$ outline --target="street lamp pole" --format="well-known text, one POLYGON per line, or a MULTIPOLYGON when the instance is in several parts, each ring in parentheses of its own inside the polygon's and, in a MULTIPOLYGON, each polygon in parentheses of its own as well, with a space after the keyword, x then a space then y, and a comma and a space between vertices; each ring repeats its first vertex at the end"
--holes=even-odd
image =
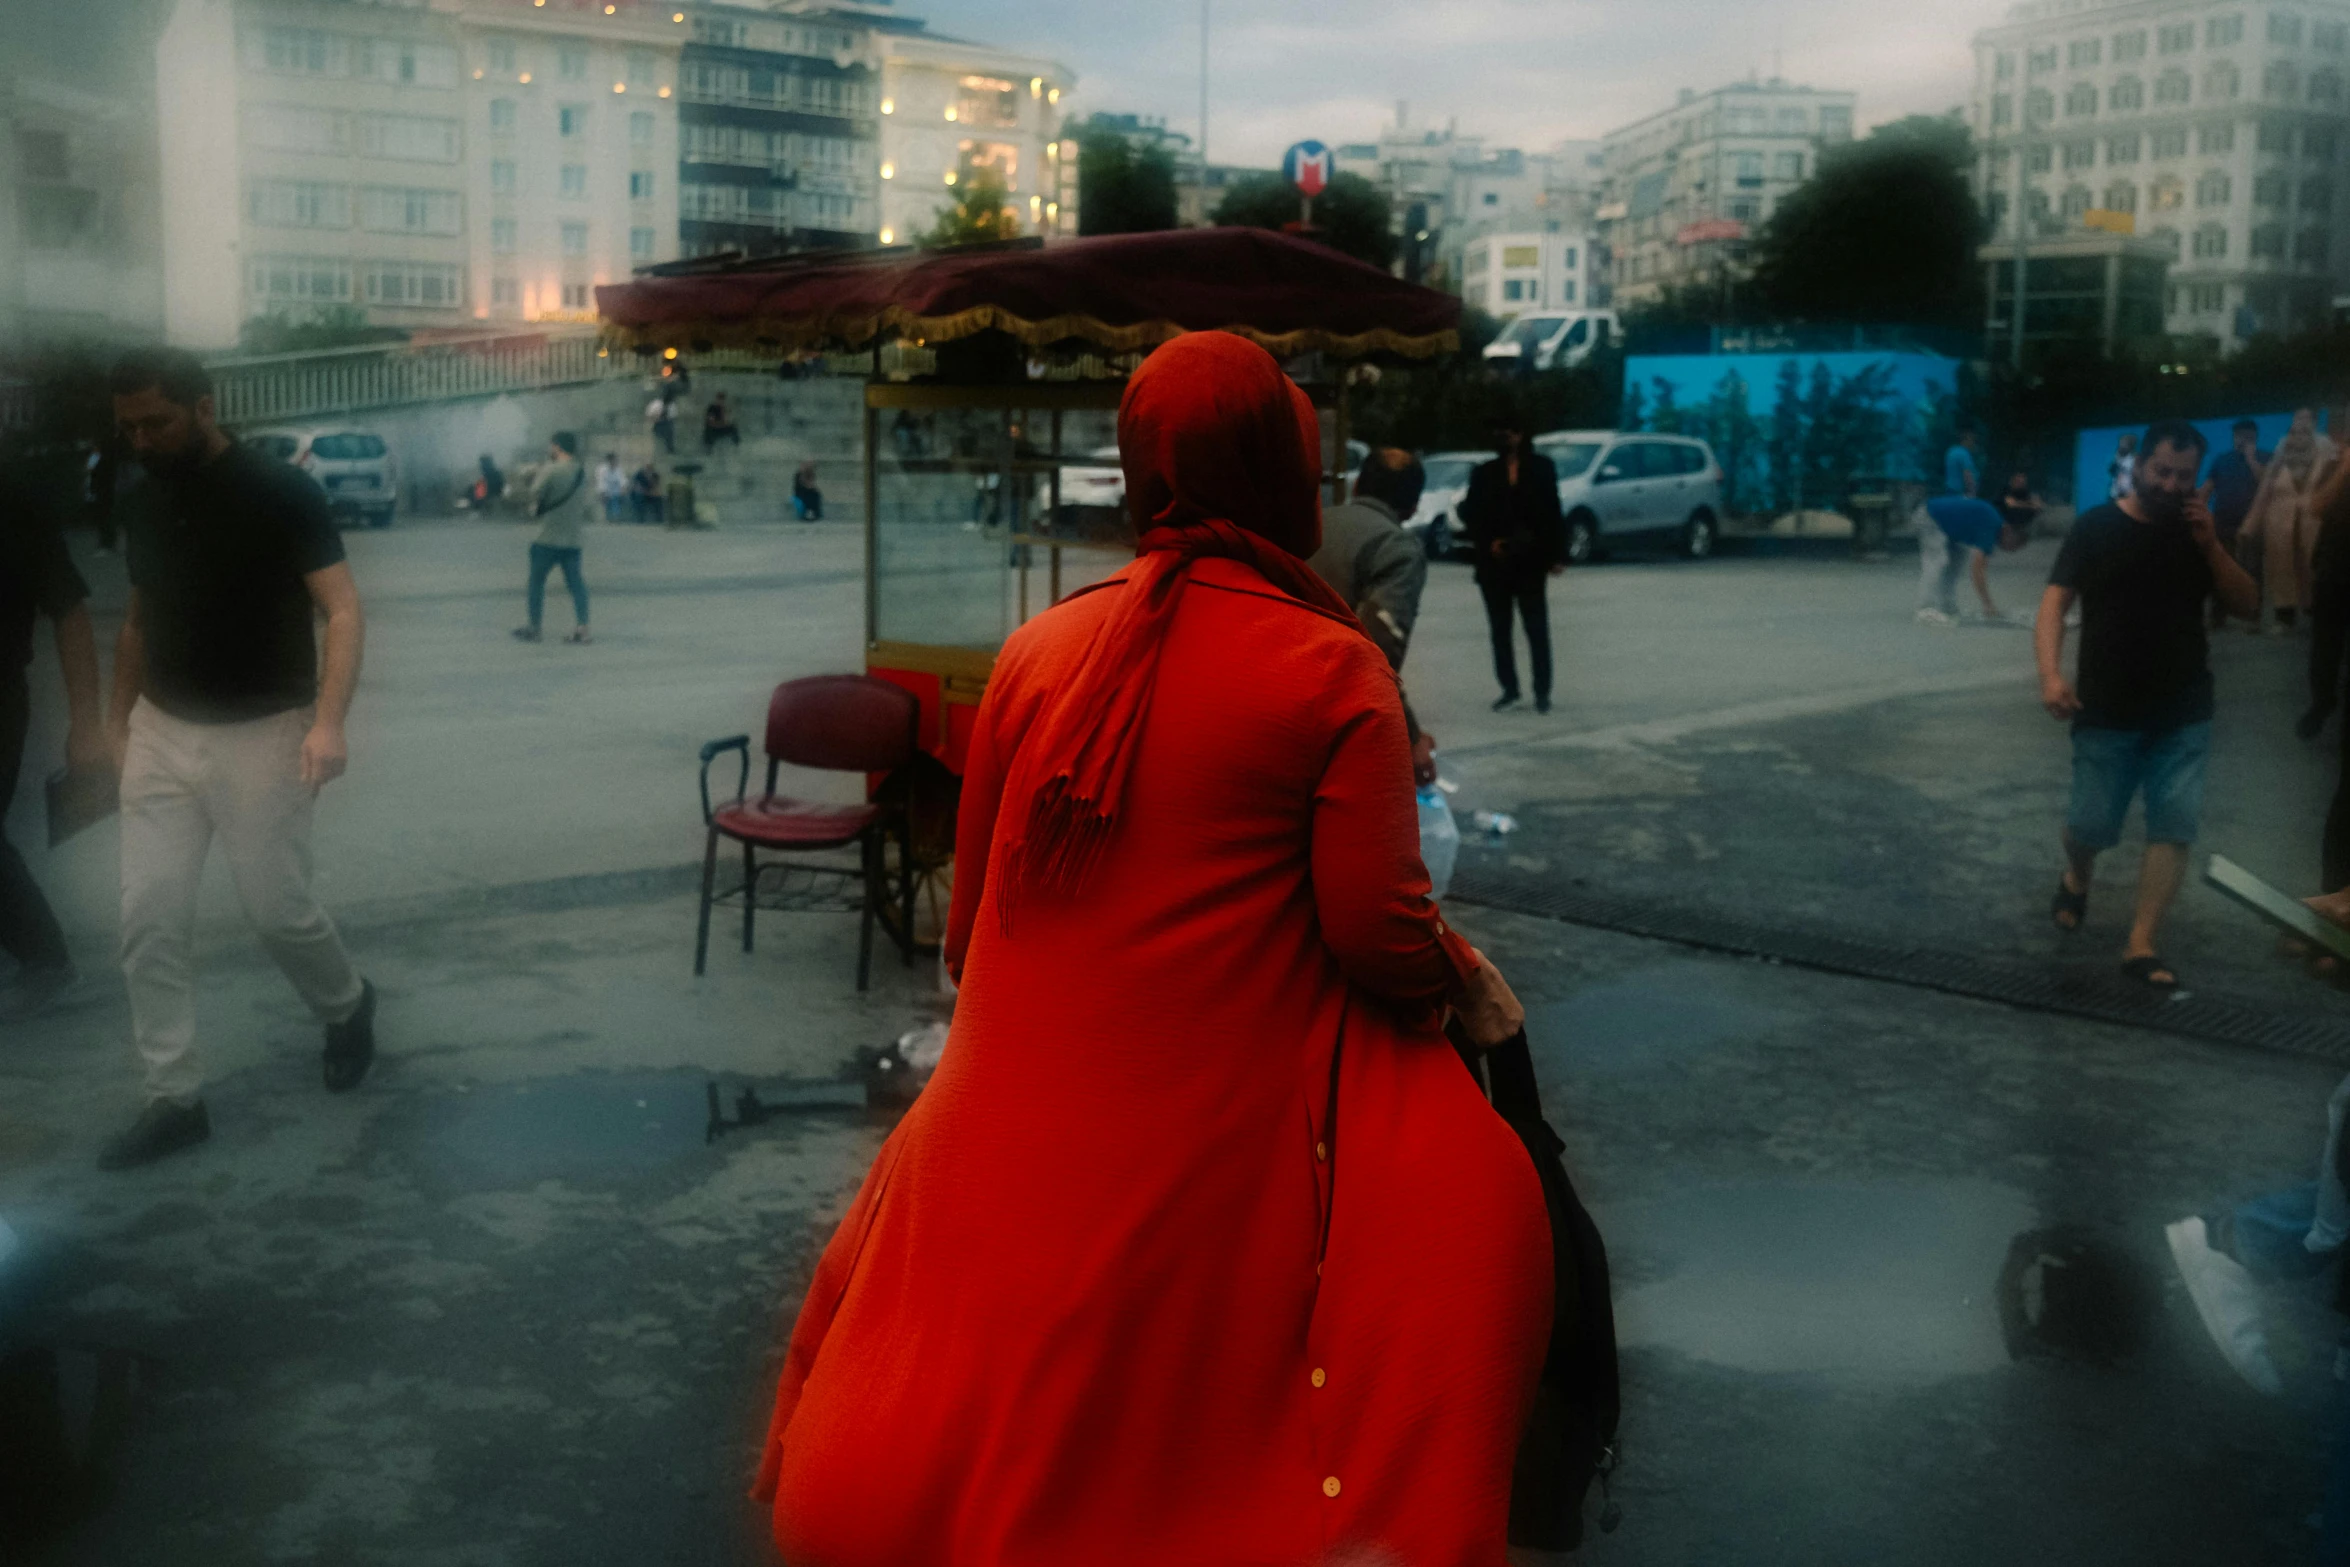
POLYGON ((1209 73, 1210 19, 1211 0, 1201 0, 1200 25, 1199 181, 1201 216, 1203 224, 1212 217, 1208 209, 1209 186, 1208 164, 1209 103, 1210 81, 1209 73))
POLYGON ((2011 366, 2020 372, 2024 363, 2028 252, 2026 221, 2026 182, 2028 95, 2020 90, 2016 95, 2018 136, 2013 149, 2015 171, 2010 218, 2014 236, 2012 313, 2011 326, 2011 366))

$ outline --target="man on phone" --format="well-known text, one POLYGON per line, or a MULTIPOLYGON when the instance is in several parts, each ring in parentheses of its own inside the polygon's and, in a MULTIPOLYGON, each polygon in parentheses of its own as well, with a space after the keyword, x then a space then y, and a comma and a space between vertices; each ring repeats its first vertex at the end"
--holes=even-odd
POLYGON ((2147 846, 2122 966, 2126 976, 2153 989, 2176 990, 2180 977, 2157 951, 2159 927, 2181 884, 2199 824, 2214 702, 2203 607, 2214 597, 2232 614, 2251 619, 2260 611, 2258 590, 2220 541, 2212 514, 2195 486, 2207 443, 2189 422, 2165 419, 2150 426, 2137 448, 2128 493, 2077 518, 2061 549, 2036 622, 2035 641, 2043 704, 2052 717, 2072 724, 2074 785, 2062 841, 2067 864, 2052 904, 2052 920, 2066 932, 2081 928, 2097 854, 2116 845, 2132 797, 2143 793, 2147 846), (2066 680, 2061 667, 2066 616, 2077 600, 2083 613, 2077 684, 2066 680))

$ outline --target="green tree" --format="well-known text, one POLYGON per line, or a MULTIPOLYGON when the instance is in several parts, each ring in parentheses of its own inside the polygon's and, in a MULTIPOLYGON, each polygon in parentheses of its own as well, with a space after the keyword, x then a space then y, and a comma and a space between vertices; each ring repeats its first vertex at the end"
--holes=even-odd
POLYGON ((1018 237, 1021 225, 1007 198, 1006 188, 1001 178, 991 171, 982 170, 966 176, 957 188, 956 199, 940 209, 931 229, 920 236, 917 243, 930 248, 1004 240, 1018 237))
POLYGON ((1769 499, 1781 513, 1798 509, 1802 500, 1802 472, 1805 431, 1800 360, 1790 356, 1782 360, 1777 376, 1766 458, 1769 499))
POLYGON ((1163 145, 1136 146, 1125 134, 1108 127, 1090 127, 1079 134, 1079 233, 1085 236, 1168 230, 1178 226, 1173 153, 1163 145))
POLYGON ((1974 253, 1986 231, 1968 179, 1975 158, 1969 131, 1957 119, 1914 116, 1880 127, 1863 141, 1820 149, 1812 177, 1785 198, 1757 239, 1749 312, 1786 321, 1873 323, 1976 329, 1981 323, 1981 274, 1974 253))
MULTIPOLYGON (((1315 237, 1336 250, 1383 268, 1392 265, 1397 242, 1391 230, 1391 204, 1384 190, 1361 175, 1340 171, 1313 204, 1315 237)), ((1302 203, 1297 189, 1278 172, 1246 175, 1232 185, 1212 216, 1219 226, 1244 226, 1278 230, 1301 219, 1302 203)))

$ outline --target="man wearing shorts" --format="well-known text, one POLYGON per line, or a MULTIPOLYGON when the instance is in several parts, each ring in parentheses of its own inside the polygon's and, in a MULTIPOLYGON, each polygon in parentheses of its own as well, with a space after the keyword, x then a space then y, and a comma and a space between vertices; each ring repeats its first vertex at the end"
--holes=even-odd
POLYGON ((2206 441, 2188 422, 2164 419, 2150 427, 2137 450, 2128 494, 2079 516, 2063 544, 2037 617, 2035 641, 2043 704, 2053 718, 2072 723, 2074 784, 2062 843, 2068 861, 2051 909, 2059 929, 2076 931, 2083 924, 2096 856, 2117 844, 2132 797, 2143 794, 2147 846, 2122 964, 2126 976, 2153 989, 2176 990, 2180 979, 2157 951, 2159 927, 2182 881, 2199 824, 2214 702, 2203 608, 2215 596, 2229 613, 2248 618, 2258 615, 2258 590, 2218 539, 2213 517, 2195 490, 2206 441), (2077 601, 2083 616, 2076 683, 2064 679, 2062 660, 2066 616, 2077 601))

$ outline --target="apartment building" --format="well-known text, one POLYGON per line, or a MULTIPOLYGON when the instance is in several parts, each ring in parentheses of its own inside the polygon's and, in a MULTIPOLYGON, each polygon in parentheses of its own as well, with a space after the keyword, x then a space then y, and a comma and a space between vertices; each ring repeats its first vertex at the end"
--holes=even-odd
POLYGON ((1819 147, 1851 139, 1856 99, 1851 92, 1815 89, 1773 78, 1743 82, 1705 93, 1683 90, 1676 105, 1602 137, 1607 187, 1597 214, 1599 240, 1608 250, 1614 296, 1618 305, 1653 300, 1669 287, 1735 278, 1745 270, 1749 242, 1784 197, 1811 175, 1819 147))
POLYGON ((151 335, 161 323, 162 297, 154 129, 147 105, 57 82, 0 72, 0 348, 82 339, 106 340, 151 335))
POLYGON ((1532 311, 1581 309, 1594 305, 1590 274, 1593 250, 1587 233, 1580 231, 1498 232, 1480 235, 1465 245, 1461 267, 1461 296, 1466 304, 1503 320, 1532 311))
POLYGON ((1565 141, 1540 151, 1488 145, 1482 137, 1462 134, 1452 122, 1440 129, 1411 125, 1408 104, 1398 103, 1396 120, 1375 141, 1343 144, 1334 150, 1336 169, 1361 175, 1384 189, 1389 199, 1403 277, 1461 291, 1469 244, 1480 237, 1508 232, 1579 233, 1588 229, 1601 177, 1598 143, 1565 141))
POLYGON ((773 11, 707 2, 686 7, 691 32, 682 52, 680 86, 680 243, 687 256, 732 250, 756 255, 793 249, 870 246, 880 229, 879 57, 862 16, 838 12, 773 11))
POLYGON ((593 287, 677 252, 677 86, 685 13, 635 0, 444 0, 431 5, 353 0, 179 0, 158 46, 157 111, 161 134, 166 331, 175 343, 223 347, 251 317, 350 306, 382 325, 444 328, 491 321, 593 320, 593 287))
POLYGON ((1058 62, 929 34, 919 20, 895 17, 869 7, 858 12, 868 23, 880 68, 880 243, 907 243, 930 228, 962 182, 985 171, 999 178, 1025 233, 1074 234, 1075 212, 1063 210, 1061 160, 1069 154, 1060 133, 1070 111, 1063 101, 1075 83, 1074 73, 1058 62))
POLYGON ((2234 346, 2255 332, 2300 330, 2323 324, 2350 262, 2340 164, 2350 142, 2350 6, 2334 3, 2263 6, 2188 0, 2033 0, 1975 38, 1974 125, 1980 149, 1978 177, 1996 242, 2050 238, 2079 227, 2090 212, 2118 215, 2173 258, 2164 306, 2168 331, 2234 346))

